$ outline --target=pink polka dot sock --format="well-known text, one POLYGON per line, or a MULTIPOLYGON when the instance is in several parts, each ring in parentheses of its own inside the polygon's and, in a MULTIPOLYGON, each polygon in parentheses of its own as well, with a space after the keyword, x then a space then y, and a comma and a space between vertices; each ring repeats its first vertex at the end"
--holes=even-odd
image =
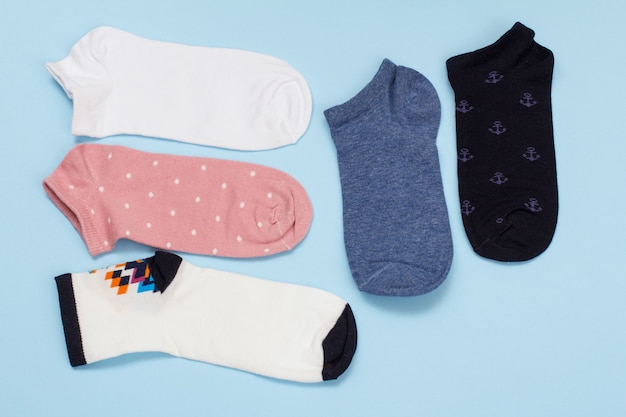
POLYGON ((195 157, 148 153, 120 146, 81 144, 71 149, 57 169, 42 184, 51 199, 77 229, 92 256, 111 251, 120 237, 157 248, 200 254, 228 257, 254 257, 267 256, 291 249, 305 237, 312 219, 312 208, 307 193, 297 181, 285 173, 265 166, 234 161, 195 157))

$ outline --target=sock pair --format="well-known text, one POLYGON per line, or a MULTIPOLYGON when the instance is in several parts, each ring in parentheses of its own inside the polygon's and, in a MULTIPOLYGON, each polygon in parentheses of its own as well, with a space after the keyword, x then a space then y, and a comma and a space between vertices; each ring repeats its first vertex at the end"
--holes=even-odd
POLYGON ((56 279, 68 354, 72 366, 79 366, 133 352, 158 351, 185 358, 221 365, 271 377, 302 382, 313 382, 335 379, 343 373, 349 365, 356 350, 357 332, 355 320, 350 307, 344 300, 323 290, 291 284, 275 282, 196 266, 171 253, 157 252, 153 257, 88 272, 59 275, 56 279))
POLYGON ((99 27, 89 32, 74 45, 66 59, 46 64, 47 68, 73 101, 74 111, 71 131, 75 135, 102 137, 124 133, 164 138, 204 145, 243 150, 270 149, 294 143, 302 136, 308 127, 312 108, 311 93, 305 80, 299 72, 282 60, 258 53, 231 49, 198 47, 150 40, 110 27, 99 27))
POLYGON ((81 144, 71 149, 57 169, 42 184, 51 199, 77 229, 93 256, 112 250, 117 240, 124 238, 161 249, 227 257, 257 257, 271 255, 291 249, 304 238, 311 224, 312 209, 307 193, 297 181, 285 173, 265 166, 226 160, 148 153, 120 146, 81 144))
POLYGON ((448 216, 443 191, 436 142, 440 119, 440 103, 434 87, 423 75, 412 69, 396 65, 385 58, 373 79, 355 96, 344 104, 328 109, 325 113, 337 151, 343 200, 344 239, 348 259, 353 276, 360 290, 377 295, 406 296, 420 295, 433 290, 445 279, 450 268, 453 250, 448 216))
MULTIPOLYGON (((445 279, 451 263, 452 246, 435 142, 440 119, 439 99, 432 85, 419 73, 385 60, 373 80, 356 96, 344 104, 328 109, 325 113, 337 151, 343 197, 345 246, 353 277, 361 290, 380 295, 418 295, 433 290, 445 279)), ((447 62, 449 78, 456 97, 459 190, 464 226, 474 250, 482 256, 501 261, 523 261, 537 256, 548 247, 555 231, 558 207, 558 198, 551 110, 551 84, 554 59, 551 51, 534 41, 534 31, 517 22, 513 28, 492 45, 477 51, 451 58, 447 62)))
POLYGON ((557 222, 558 200, 555 156, 551 110, 551 85, 554 60, 552 52, 534 41, 534 31, 517 22, 512 28, 493 44, 479 50, 450 58, 447 62, 449 79, 455 94, 458 159, 459 192, 463 222, 469 240, 475 252, 484 257, 501 261, 525 261, 542 253, 551 242, 557 222))

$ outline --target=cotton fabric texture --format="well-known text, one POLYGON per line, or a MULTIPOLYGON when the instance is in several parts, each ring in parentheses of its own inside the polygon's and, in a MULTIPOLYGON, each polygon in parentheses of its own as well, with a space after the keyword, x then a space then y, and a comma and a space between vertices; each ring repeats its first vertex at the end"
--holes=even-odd
POLYGON ((86 34, 74 45, 66 58, 46 65, 49 71, 73 102, 72 134, 79 136, 102 137, 121 134, 135 134, 238 150, 265 150, 295 143, 306 131, 311 116, 312 104, 311 93, 304 77, 288 63, 278 58, 254 52, 232 49, 194 46, 151 40, 111 27, 98 27, 86 34))
POLYGON ((437 288, 446 277, 451 264, 453 252, 449 222, 442 184, 436 141, 440 120, 440 103, 435 89, 423 75, 413 69, 397 65, 385 58, 373 79, 355 96, 345 103, 326 110, 325 114, 337 152, 342 191, 344 238, 347 255, 353 277, 360 290, 376 295, 405 296, 421 295, 437 288))
POLYGON ((225 257, 262 257, 290 250, 306 236, 312 220, 312 207, 305 189, 292 177, 281 171, 260 165, 229 160, 151 153, 120 146, 81 144, 71 149, 56 170, 44 180, 43 187, 53 203, 59 208, 77 230, 93 256, 113 250, 116 242, 123 238, 160 249, 225 257))
POLYGON ((72 366, 81 366, 129 353, 156 351, 194 360, 220 365, 270 377, 300 382, 318 382, 337 378, 348 368, 356 349, 357 338, 356 321, 348 303, 330 292, 309 287, 272 281, 196 266, 171 253, 157 252, 153 257, 127 262, 92 271, 59 275, 56 280, 69 359, 72 366))
POLYGON ((551 89, 554 61, 553 52, 536 42, 534 31, 518 22, 493 44, 481 49, 450 58, 447 62, 449 80, 455 93, 460 207, 464 226, 469 241, 477 254, 490 259, 508 262, 527 261, 543 253, 551 243, 557 225, 558 203, 557 177, 551 103, 551 89))

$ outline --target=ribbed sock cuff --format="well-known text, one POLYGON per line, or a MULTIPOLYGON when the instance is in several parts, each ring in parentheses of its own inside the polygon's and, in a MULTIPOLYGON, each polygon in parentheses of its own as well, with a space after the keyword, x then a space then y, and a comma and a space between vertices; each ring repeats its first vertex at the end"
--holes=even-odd
POLYGON ((516 57, 521 53, 529 48, 534 43, 534 31, 517 21, 513 27, 492 44, 477 50, 452 57, 448 59, 446 64, 449 74, 454 75, 458 72, 462 72, 467 69, 490 62, 494 60, 500 60, 504 57, 516 57))
POLYGON ((63 274, 55 278, 57 286, 62 320, 69 359, 72 366, 76 367, 87 363, 84 354, 82 340, 73 287, 71 274, 63 274))
POLYGON ((384 102, 383 98, 388 94, 389 89, 389 85, 395 77, 397 67, 393 62, 385 58, 371 81, 358 93, 353 97, 344 103, 330 108, 324 111, 325 117, 331 129, 336 128, 349 121, 352 120, 369 109, 377 106, 382 102, 384 102))
POLYGON ((82 153, 85 149, 84 145, 78 145, 69 152, 58 167, 43 181, 43 187, 49 198, 66 217, 78 232, 85 243, 91 255, 95 256, 111 249, 104 246, 104 240, 114 242, 113 236, 105 236, 106 231, 97 225, 89 207, 85 202, 93 199, 90 194, 91 186, 85 185, 90 179, 85 167, 84 157, 82 153), (75 187, 82 192, 74 191, 75 187))

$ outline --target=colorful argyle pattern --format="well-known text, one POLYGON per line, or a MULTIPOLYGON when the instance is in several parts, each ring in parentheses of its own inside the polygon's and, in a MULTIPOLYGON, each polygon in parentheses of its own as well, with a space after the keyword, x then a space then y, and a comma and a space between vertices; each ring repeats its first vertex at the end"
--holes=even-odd
MULTIPOLYGON (((111 288, 117 288, 117 295, 123 295, 127 293, 129 287, 136 283, 137 293, 148 292, 156 292, 157 290, 154 280, 151 273, 149 265, 144 259, 118 264, 106 272, 105 276, 105 280, 111 280, 111 288)), ((92 271, 94 274, 96 271, 92 271)))

